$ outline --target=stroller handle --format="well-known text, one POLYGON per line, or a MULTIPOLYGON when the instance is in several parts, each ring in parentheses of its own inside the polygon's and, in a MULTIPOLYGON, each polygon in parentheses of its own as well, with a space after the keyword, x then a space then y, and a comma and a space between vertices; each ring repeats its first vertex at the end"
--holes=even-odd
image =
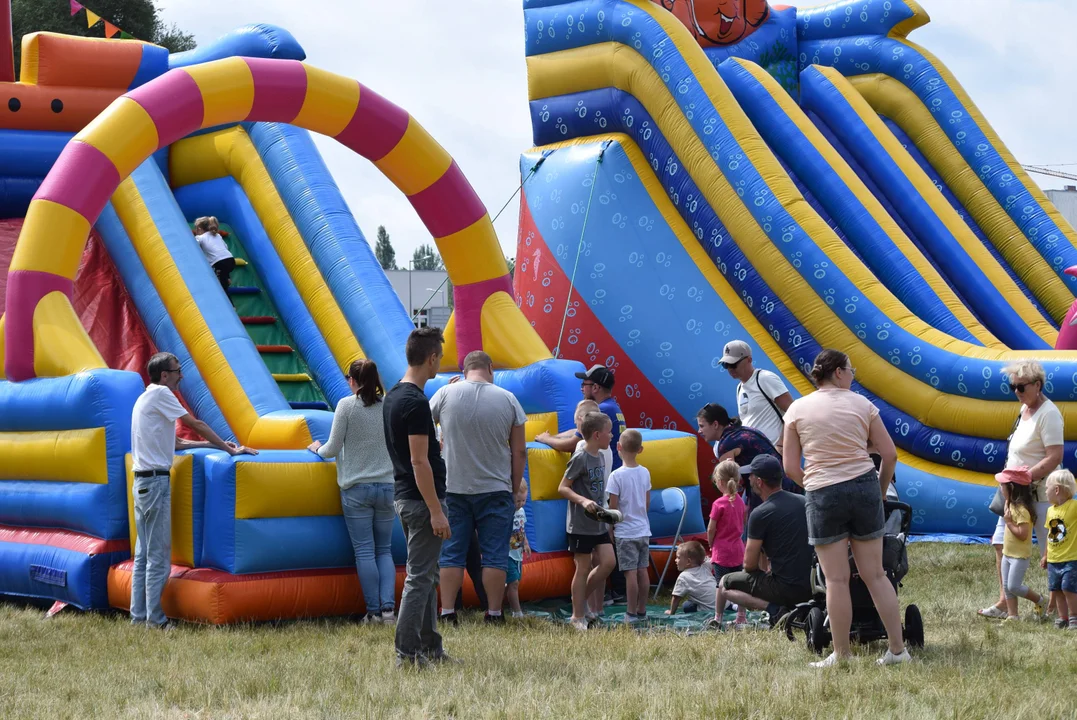
POLYGON ((901 512, 901 532, 907 536, 911 528, 912 516, 912 507, 907 503, 894 500, 884 500, 884 517, 889 517, 892 512, 897 511, 901 512))

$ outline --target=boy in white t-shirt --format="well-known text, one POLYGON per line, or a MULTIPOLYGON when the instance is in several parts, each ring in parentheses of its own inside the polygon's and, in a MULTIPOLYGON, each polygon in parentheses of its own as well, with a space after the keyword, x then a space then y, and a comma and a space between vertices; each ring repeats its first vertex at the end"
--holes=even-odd
POLYGON ((219 233, 219 224, 217 218, 211 216, 198 218, 195 223, 196 240, 206 257, 227 296, 230 285, 230 274, 236 269, 236 263, 223 238, 219 233))
POLYGON ((618 449, 623 465, 611 473, 607 486, 610 508, 620 510, 623 515, 622 521, 614 526, 616 554, 620 570, 625 574, 627 602, 626 622, 637 622, 646 618, 649 589, 649 568, 650 562, 649 545, 651 533, 648 514, 651 483, 649 471, 637 463, 637 456, 644 450, 641 433, 637 430, 630 429, 623 432, 618 443, 618 449))
POLYGON ((717 584, 713 575, 711 563, 702 544, 697 541, 690 541, 679 545, 676 554, 676 564, 680 573, 673 589, 670 609, 665 614, 674 615, 683 601, 685 613, 702 612, 714 613, 717 584))
POLYGON ((739 381, 736 393, 738 415, 742 425, 760 431, 780 452, 784 427, 783 416, 792 401, 792 397, 781 378, 771 371, 754 368, 750 346, 743 341, 735 340, 726 344, 720 361, 731 377, 739 381))

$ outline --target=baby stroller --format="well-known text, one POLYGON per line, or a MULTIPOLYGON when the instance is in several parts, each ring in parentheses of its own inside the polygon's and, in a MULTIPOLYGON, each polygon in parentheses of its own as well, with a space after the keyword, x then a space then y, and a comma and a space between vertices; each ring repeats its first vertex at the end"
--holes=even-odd
MULTIPOLYGON (((802 603, 790 612, 785 624, 788 640, 794 641, 794 629, 805 630, 807 647, 820 655, 832 640, 826 606, 826 584, 818 559, 813 562, 810 578, 813 596, 810 601, 802 603)), ((884 504, 884 512, 888 519, 883 540, 883 565, 885 573, 897 591, 908 570, 907 541, 912 515, 911 507, 906 503, 888 500, 884 504)), ((849 557, 851 573, 849 585, 853 614, 850 633, 854 642, 868 642, 887 638, 886 630, 876 610, 868 589, 858 574, 851 550, 849 557)), ((921 648, 924 644, 924 632, 921 614, 916 605, 908 605, 905 610, 903 629, 906 642, 910 647, 921 648)))

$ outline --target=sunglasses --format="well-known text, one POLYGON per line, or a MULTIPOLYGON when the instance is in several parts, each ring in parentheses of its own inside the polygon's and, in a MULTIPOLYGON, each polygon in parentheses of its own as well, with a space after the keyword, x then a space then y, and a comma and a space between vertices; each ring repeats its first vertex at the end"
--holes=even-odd
POLYGON ((1024 383, 1016 384, 1012 386, 1016 394, 1017 393, 1023 393, 1027 387, 1034 385, 1037 381, 1029 383, 1024 383))
POLYGON ((732 363, 721 362, 722 366, 727 370, 734 369, 740 365, 746 358, 742 358, 732 363))

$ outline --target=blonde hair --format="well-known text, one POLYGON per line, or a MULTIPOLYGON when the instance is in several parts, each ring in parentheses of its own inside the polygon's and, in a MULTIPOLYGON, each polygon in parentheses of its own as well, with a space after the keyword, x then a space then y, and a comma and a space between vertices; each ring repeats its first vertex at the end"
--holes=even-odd
POLYGON ((1041 364, 1035 360, 1022 360, 1006 366, 1002 371, 1009 379, 1009 384, 1014 385, 1023 382, 1030 383, 1039 381, 1041 384, 1041 389, 1045 386, 1046 380, 1046 374, 1041 364))
POLYGON ((726 496, 733 496, 737 491, 741 475, 739 464, 734 460, 729 459, 720 462, 714 470, 712 476, 712 481, 716 488, 726 496))
POLYGON ((683 551, 686 558, 694 562, 697 566, 702 565, 706 557, 706 552, 702 544, 697 541, 689 541, 679 546, 678 552, 683 551))
POLYGON ((638 453, 642 451, 643 445, 642 434, 637 429, 628 429, 621 433, 619 441, 622 451, 630 453, 638 453))
POLYGON ((608 427, 612 427, 612 421, 605 413, 597 412, 586 413, 581 424, 580 430, 581 434, 585 440, 590 440, 595 434, 604 430, 608 427))
POLYGON ((586 415, 591 412, 596 412, 599 410, 599 406, 597 402, 586 398, 578 403, 574 412, 574 420, 578 427, 586 415))
POLYGON ((1077 484, 1073 474, 1068 470, 1062 468, 1051 473, 1046 480, 1046 488, 1056 485, 1064 489, 1068 492, 1070 500, 1077 494, 1077 484))

